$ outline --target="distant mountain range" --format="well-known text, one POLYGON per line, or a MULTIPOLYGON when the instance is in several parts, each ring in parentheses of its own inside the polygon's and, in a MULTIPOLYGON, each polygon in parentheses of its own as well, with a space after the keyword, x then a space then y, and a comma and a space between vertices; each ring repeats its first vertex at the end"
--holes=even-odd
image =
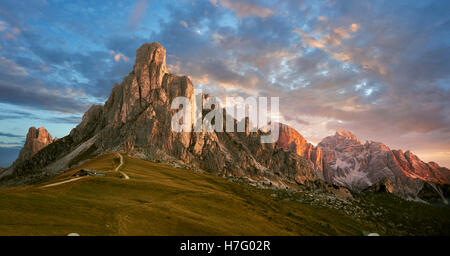
POLYGON ((368 142, 363 143, 349 131, 341 130, 337 131, 335 135, 326 137, 315 147, 304 139, 302 135, 292 128, 280 123, 280 136, 277 144, 284 149, 298 154, 310 160, 316 170, 320 173, 320 177, 329 183, 346 187, 354 191, 361 191, 369 189, 378 190, 382 189, 408 199, 417 199, 422 198, 428 200, 432 193, 435 200, 447 202, 448 195, 448 185, 450 181, 450 170, 433 162, 425 163, 409 151, 391 150, 384 144, 380 142, 368 142))
MULTIPOLYGON (((168 72, 165 62, 166 50, 157 42, 141 46, 136 52, 136 62, 132 71, 121 83, 115 85, 104 106, 94 105, 84 115, 81 123, 66 136, 56 140, 43 128, 30 128, 25 145, 13 165, 0 173, 0 184, 4 186, 20 185, 38 182, 45 177, 50 177, 65 171, 87 158, 109 152, 119 152, 144 159, 166 163, 225 176, 231 176, 245 178, 262 186, 271 186, 280 188, 302 186, 315 186, 319 184, 329 184, 345 187, 356 192, 365 190, 390 192, 408 199, 447 202, 450 179, 450 170, 431 162, 426 164, 409 151, 391 150, 380 142, 367 142, 363 145, 352 133, 345 131, 339 131, 333 136, 327 137, 316 147, 309 143, 295 129, 280 123, 280 135, 277 143, 260 143, 263 131, 249 132, 172 132, 171 127, 171 118, 177 111, 170 108, 172 100, 179 96, 183 96, 195 102, 194 87, 188 77, 174 75, 168 72)), ((239 122, 234 119, 234 126, 239 122)))

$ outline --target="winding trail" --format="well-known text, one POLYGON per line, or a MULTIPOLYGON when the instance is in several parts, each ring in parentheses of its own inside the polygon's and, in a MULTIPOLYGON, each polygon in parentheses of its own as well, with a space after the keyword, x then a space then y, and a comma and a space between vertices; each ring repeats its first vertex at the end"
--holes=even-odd
POLYGON ((123 157, 120 153, 117 152, 116 154, 120 157, 120 164, 115 168, 115 172, 119 172, 126 180, 130 179, 128 175, 125 173, 121 171, 119 171, 119 168, 124 164, 123 157))
MULTIPOLYGON (((88 176, 84 176, 82 177, 73 178, 68 180, 67 180, 50 184, 48 184, 40 187, 42 188, 46 188, 60 185, 68 183, 79 180, 88 176)), ((130 179, 128 175, 125 173, 121 171, 119 171, 119 168, 124 164, 123 157, 120 153, 116 153, 120 158, 120 164, 116 167, 114 171, 117 172, 118 172, 127 180, 129 180, 130 179)))

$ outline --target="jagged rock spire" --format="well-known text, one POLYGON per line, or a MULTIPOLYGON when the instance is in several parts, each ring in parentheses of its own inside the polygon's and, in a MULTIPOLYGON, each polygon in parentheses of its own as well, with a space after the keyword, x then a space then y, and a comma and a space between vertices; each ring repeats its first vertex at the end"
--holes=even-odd
POLYGON ((162 79, 165 73, 168 73, 166 66, 166 50, 159 42, 154 42, 150 44, 147 43, 141 46, 136 52, 136 62, 134 66, 133 70, 137 78, 142 90, 141 93, 143 95, 147 95, 149 89, 161 88, 162 79))
POLYGON ((34 155, 43 148, 56 140, 56 137, 54 140, 52 137, 44 127, 41 127, 38 129, 34 127, 30 127, 26 137, 26 140, 24 145, 20 152, 17 160, 15 161, 22 161, 27 159, 33 156, 34 155))

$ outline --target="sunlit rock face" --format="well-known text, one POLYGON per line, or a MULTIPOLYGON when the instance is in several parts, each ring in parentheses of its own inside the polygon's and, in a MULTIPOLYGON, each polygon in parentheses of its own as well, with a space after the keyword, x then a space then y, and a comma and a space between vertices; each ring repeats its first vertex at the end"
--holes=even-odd
POLYGON ((280 136, 277 144, 285 150, 294 152, 308 159, 319 172, 325 181, 337 185, 347 187, 354 191, 361 191, 365 190, 376 191, 382 190, 386 192, 393 193, 405 198, 420 199, 420 195, 427 195, 427 201, 432 193, 437 201, 445 202, 448 192, 448 185, 450 181, 450 170, 440 166, 433 162, 425 163, 409 151, 404 153, 400 150, 391 150, 383 143, 370 141, 363 144, 358 138, 349 131, 341 130, 337 131, 335 135, 326 137, 315 147, 306 141, 301 134, 294 129, 284 124, 280 124, 280 136))
POLYGON ((30 127, 26 137, 26 140, 23 147, 20 152, 18 158, 15 162, 19 162, 30 158, 36 154, 40 150, 56 140, 56 137, 54 140, 52 137, 44 127, 39 127, 41 128, 37 129, 34 127, 30 127))
MULTIPOLYGON (((26 140, 23 147, 19 153, 19 155, 15 162, 8 168, 0 170, 0 186, 2 186, 2 180, 5 180, 5 177, 14 177, 30 173, 34 173, 33 169, 43 163, 47 162, 47 158, 38 157, 35 155, 40 155, 41 151, 50 152, 52 151, 46 151, 45 148, 46 148, 54 143, 58 142, 57 137, 53 138, 45 128, 41 127, 38 129, 34 127, 30 127, 26 136, 26 140)), ((19 180, 18 179, 18 183, 25 184, 19 180)))
POLYGON ((314 147, 312 144, 307 142, 302 135, 293 128, 285 124, 279 123, 279 138, 277 142, 277 145, 287 151, 294 152, 308 160, 310 160, 314 168, 318 169, 318 173, 321 173, 322 167, 322 152, 321 148, 314 147))
MULTIPOLYGON (((186 132, 175 132, 171 130, 171 118, 178 110, 171 109, 171 103, 176 97, 184 96, 194 105, 195 98, 193 85, 187 76, 179 76, 169 73, 165 65, 166 49, 156 42, 142 45, 136 52, 136 62, 131 72, 121 83, 114 86, 111 93, 104 106, 93 105, 84 115, 81 123, 66 136, 37 154, 27 163, 15 168, 19 173, 41 170, 51 173, 56 173, 70 166, 71 160, 84 152, 94 151, 93 155, 109 152, 119 152, 149 160, 168 162, 183 166, 226 176, 244 177, 276 186, 284 187, 305 184, 318 179, 318 175, 310 163, 301 156, 283 150, 274 143, 261 143, 262 132, 186 132)), ((235 127, 238 121, 234 120, 235 127)))
MULTIPOLYGON (((347 131, 339 131, 333 136, 329 136, 319 143, 318 147, 322 148, 323 154, 323 171, 325 180, 334 184, 348 187, 355 191, 361 191, 373 186, 378 186, 381 182, 385 186, 388 192, 394 193, 406 198, 416 199, 423 188, 425 183, 430 183, 438 185, 450 184, 450 170, 439 166, 435 163, 425 163, 409 151, 404 153, 400 150, 390 150, 385 144, 378 142, 372 142, 361 143, 357 137, 347 131)), ((442 194, 437 187, 436 194, 442 194)), ((441 201, 446 201, 443 197, 441 201)))

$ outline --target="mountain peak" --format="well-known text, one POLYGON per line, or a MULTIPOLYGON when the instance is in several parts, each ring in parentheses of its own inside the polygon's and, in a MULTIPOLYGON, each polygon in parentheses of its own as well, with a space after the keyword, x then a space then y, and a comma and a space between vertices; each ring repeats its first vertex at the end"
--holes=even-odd
POLYGON ((38 129, 33 126, 31 127, 30 127, 27 134, 25 143, 18 156, 17 161, 21 161, 29 158, 35 154, 40 150, 46 146, 54 141, 55 141, 52 137, 50 133, 42 126, 38 129))
POLYGON ((141 46, 136 52, 136 58, 135 69, 134 69, 136 72, 136 68, 153 64, 153 66, 159 68, 163 70, 167 70, 166 67, 166 49, 158 42, 154 42, 152 43, 146 43, 141 46))
POLYGON ((344 142, 354 142, 357 144, 362 144, 358 137, 349 131, 341 129, 337 131, 333 137, 337 139, 337 141, 344 142))
POLYGON ((341 146, 345 147, 349 145, 363 145, 360 141, 355 135, 348 131, 344 130, 339 130, 337 131, 336 131, 335 135, 329 136, 323 139, 318 145, 319 147, 336 148, 337 146, 341 146))
MULTIPOLYGON (((285 124, 281 123, 279 123, 279 138, 277 142, 277 144, 281 147, 285 149, 289 149, 292 147, 297 147, 301 146, 302 147, 307 144, 307 142, 304 138, 298 131, 291 127, 285 124)), ((295 152, 298 153, 298 149, 294 149, 295 152)))
POLYGON ((158 42, 155 42, 151 43, 146 43, 139 47, 136 51, 136 62, 139 62, 139 60, 143 60, 148 59, 152 60, 155 56, 154 57, 153 53, 158 52, 160 53, 159 57, 160 56, 165 58, 166 54, 166 49, 158 42))
POLYGON ((336 131, 335 136, 340 136, 353 139, 356 138, 357 140, 357 137, 349 131, 341 129, 336 131))
POLYGON ((279 123, 279 138, 277 142, 277 145, 285 150, 296 153, 296 154, 301 156, 312 162, 318 169, 322 169, 321 153, 320 149, 316 148, 303 137, 298 131, 291 127, 283 123, 279 123))
POLYGON ((141 89, 141 93, 147 93, 149 90, 154 89, 161 88, 161 85, 164 74, 169 73, 166 66, 166 50, 161 44, 157 42, 143 44, 136 52, 136 59, 134 67, 133 72, 141 89))

